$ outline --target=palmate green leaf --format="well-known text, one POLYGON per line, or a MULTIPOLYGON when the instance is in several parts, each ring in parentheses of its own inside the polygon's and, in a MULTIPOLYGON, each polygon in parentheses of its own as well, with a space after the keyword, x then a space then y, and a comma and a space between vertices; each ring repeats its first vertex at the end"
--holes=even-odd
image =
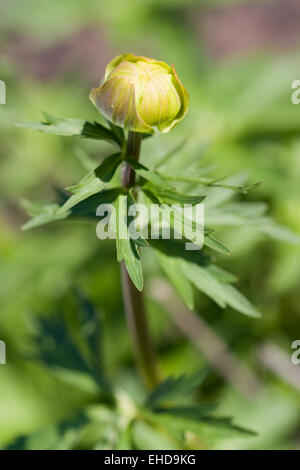
POLYGON ((209 258, 207 254, 202 250, 198 250, 194 251, 185 249, 185 243, 189 241, 185 239, 181 240, 178 240, 171 237, 170 239, 150 239, 149 242, 152 247, 160 253, 167 256, 178 260, 183 259, 200 265, 201 266, 205 265, 209 262, 209 258))
POLYGON ((105 159, 96 169, 92 171, 87 175, 76 185, 68 187, 67 189, 74 194, 58 209, 57 214, 62 214, 89 197, 103 190, 108 182, 110 181, 122 160, 121 153, 116 153, 105 159))
MULTIPOLYGON (((160 213, 164 222, 168 224, 177 234, 188 232, 184 234, 189 241, 195 243, 199 237, 199 234, 203 234, 203 244, 216 252, 223 254, 230 255, 231 251, 221 242, 212 235, 212 230, 209 229, 198 224, 192 219, 188 219, 186 214, 183 214, 183 210, 180 205, 177 208, 175 203, 172 207, 167 204, 160 204, 160 213), (183 222, 183 215, 185 217, 183 222)), ((150 209, 152 203, 157 204, 160 202, 155 194, 147 189, 143 189, 144 200, 150 209)))
POLYGON ((225 308, 226 304, 223 293, 223 284, 218 281, 212 273, 207 271, 204 267, 198 266, 193 263, 182 261, 182 269, 187 278, 201 291, 214 300, 220 307, 225 308))
POLYGON ((59 367, 76 371, 90 373, 87 365, 79 351, 74 341, 70 336, 68 330, 68 325, 62 312, 59 312, 59 315, 53 315, 48 318, 43 318, 39 320, 38 327, 38 332, 34 338, 36 343, 39 347, 38 351, 35 357, 44 363, 49 367, 59 367))
POLYGON ((107 123, 120 144, 120 148, 122 148, 123 143, 125 139, 124 131, 122 128, 107 120, 106 121, 107 123))
POLYGON ((142 266, 138 249, 134 243, 130 240, 126 241, 127 240, 122 240, 121 248, 122 252, 122 256, 126 266, 127 271, 132 281, 138 290, 141 291, 143 290, 143 279, 142 266))
POLYGON ((227 284, 223 284, 223 297, 227 305, 231 306, 234 309, 246 315, 256 318, 260 318, 261 314, 257 310, 245 296, 239 292, 236 288, 231 285, 226 283, 227 284))
MULTIPOLYGON (((178 285, 179 279, 182 276, 190 283, 217 303, 220 307, 224 308, 228 305, 237 310, 247 315, 259 317, 260 315, 250 302, 232 286, 230 284, 236 281, 236 277, 224 270, 214 265, 209 262, 209 257, 201 250, 192 251, 186 250, 184 245, 186 240, 158 240, 150 240, 151 246, 164 257, 176 261, 176 265, 180 268, 178 281, 177 278, 175 285, 174 275, 171 270, 169 278, 189 308, 193 308, 188 305, 190 301, 189 293, 189 288, 182 288, 187 285, 185 280, 182 286, 178 285)), ((161 265, 164 268, 162 261, 161 265)))
POLYGON ((161 267, 165 273, 188 308, 192 310, 194 307, 194 298, 192 285, 182 271, 179 261, 175 258, 166 255, 156 249, 156 253, 161 267))
POLYGON ((204 368, 188 376, 186 375, 182 375, 177 378, 171 377, 168 378, 157 386, 151 393, 148 397, 146 401, 146 407, 152 409, 163 403, 181 399, 184 398, 199 386, 205 379, 208 373, 208 368, 204 368))
POLYGON ((146 189, 142 193, 143 197, 143 201, 147 204, 150 211, 154 209, 156 210, 156 214, 158 221, 162 218, 164 222, 170 229, 170 237, 172 234, 172 230, 178 234, 182 234, 185 228, 190 234, 188 241, 194 242, 196 239, 196 233, 197 231, 204 234, 211 231, 202 226, 196 224, 196 222, 186 217, 183 225, 183 208, 179 205, 174 204, 172 207, 167 204, 161 204, 158 198, 151 192, 146 189))
POLYGON ((125 188, 117 187, 118 188, 105 189, 100 192, 89 197, 71 208, 69 212, 71 213, 70 217, 78 219, 79 218, 87 218, 97 220, 97 209, 100 204, 113 204, 117 197, 121 194, 126 194, 125 188))
POLYGON ((143 276, 139 250, 135 243, 129 238, 128 231, 128 224, 126 206, 126 196, 119 195, 114 203, 116 214, 116 225, 115 230, 116 234, 116 238, 117 260, 120 262, 124 260, 129 276, 136 287, 139 291, 143 291, 143 276))
POLYGON ((210 272, 213 276, 221 282, 226 283, 233 283, 237 282, 238 278, 234 275, 223 269, 215 265, 211 264, 210 264, 205 267, 206 271, 210 272))
POLYGON ((66 219, 70 214, 68 211, 62 214, 57 214, 57 210, 59 209, 59 205, 56 203, 39 203, 22 200, 22 204, 24 208, 33 218, 27 222, 22 226, 22 230, 28 230, 39 226, 58 221, 66 219))
POLYGON ((199 196, 194 196, 188 195, 181 193, 174 189, 161 187, 156 185, 147 183, 142 187, 150 192, 162 203, 170 204, 177 203, 189 205, 195 205, 201 203, 206 198, 203 195, 199 196))
POLYGON ((102 191, 105 188, 106 184, 104 181, 102 181, 96 176, 93 170, 89 175, 85 176, 78 185, 67 188, 69 191, 75 193, 64 203, 65 204, 58 209, 57 214, 62 214, 68 211, 72 208, 91 196, 102 191))
MULTIPOLYGON (((135 231, 136 235, 137 233, 139 238, 133 237, 129 234, 131 237, 132 242, 138 246, 143 247, 149 247, 149 243, 148 242, 143 236, 141 232, 142 227, 138 227, 136 222, 134 218, 134 216, 129 216, 128 219, 128 224, 130 223, 134 223, 135 231)), ((134 192, 134 188, 130 188, 128 192, 128 199, 129 205, 128 210, 130 210, 130 206, 133 205, 137 204, 137 202, 136 197, 134 192)))
POLYGON ((84 138, 98 139, 107 141, 117 145, 121 149, 123 142, 121 136, 112 129, 109 129, 97 122, 92 123, 81 119, 65 118, 58 117, 44 112, 45 122, 35 123, 31 122, 25 123, 16 123, 17 126, 50 134, 65 136, 78 136, 84 138))
POLYGON ((96 212, 99 205, 102 204, 112 204, 118 195, 125 192, 123 188, 114 188, 112 189, 104 190, 97 194, 91 196, 74 206, 70 209, 62 214, 58 214, 57 212, 60 207, 68 199, 66 195, 63 191, 59 191, 60 204, 54 203, 33 203, 26 201, 23 202, 23 206, 31 217, 34 217, 22 226, 22 230, 27 230, 41 226, 52 222, 70 219, 71 220, 86 219, 97 220, 96 212))
POLYGON ((55 369, 61 369, 84 373, 92 377, 105 394, 111 395, 111 390, 103 371, 103 365, 100 356, 100 340, 101 336, 100 319, 99 313, 84 294, 76 289, 72 289, 75 295, 76 303, 75 307, 72 311, 72 328, 69 320, 63 311, 59 312, 48 317, 44 317, 39 320, 37 324, 37 332, 34 338, 35 342, 38 346, 38 350, 35 357, 46 364, 49 367, 55 369))
POLYGON ((255 308, 240 292, 227 282, 224 282, 225 279, 220 279, 220 274, 204 266, 200 266, 185 260, 181 260, 180 262, 184 273, 187 277, 196 287, 215 301, 220 307, 225 308, 227 305, 240 312, 246 315, 257 318, 260 317, 260 313, 255 308))
POLYGON ((126 160, 135 171, 138 175, 156 185, 160 187, 168 188, 172 188, 167 181, 163 178, 156 172, 149 169, 145 166, 135 160, 131 158, 126 158, 126 160))
POLYGON ((80 339, 84 339, 86 346, 86 350, 89 368, 94 378, 101 386, 105 385, 106 390, 109 388, 107 381, 103 373, 104 368, 103 367, 102 359, 100 356, 102 343, 101 345, 102 330, 100 320, 100 313, 98 310, 84 293, 78 289, 73 289, 74 296, 76 299, 77 305, 77 327, 80 339))
POLYGON ((221 242, 213 236, 211 234, 207 234, 204 238, 204 245, 215 251, 220 253, 223 254, 231 255, 232 254, 230 250, 221 242))
POLYGON ((148 241, 146 240, 140 235, 137 239, 131 239, 132 242, 136 245, 142 247, 148 247, 149 245, 148 241))

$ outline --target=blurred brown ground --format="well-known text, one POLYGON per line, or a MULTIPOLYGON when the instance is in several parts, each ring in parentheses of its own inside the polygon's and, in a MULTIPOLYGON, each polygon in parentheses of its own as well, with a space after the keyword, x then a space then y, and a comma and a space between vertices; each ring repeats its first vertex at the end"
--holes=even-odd
POLYGON ((34 36, 15 35, 11 35, 4 46, 4 55, 9 56, 16 65, 20 67, 25 75, 30 76, 39 80, 50 80, 63 75, 73 73, 77 76, 82 76, 90 81, 98 81, 108 61, 111 60, 112 55, 103 31, 91 27, 82 30, 67 38, 60 42, 47 47, 40 47, 37 40, 34 36))
POLYGON ((300 0, 267 0, 265 1, 256 3, 252 1, 247 4, 223 8, 211 9, 203 14, 200 12, 196 15, 190 13, 190 20, 194 27, 199 40, 204 39, 208 47, 215 57, 220 57, 236 55, 241 55, 258 50, 263 50, 284 52, 297 47, 300 43, 300 0))

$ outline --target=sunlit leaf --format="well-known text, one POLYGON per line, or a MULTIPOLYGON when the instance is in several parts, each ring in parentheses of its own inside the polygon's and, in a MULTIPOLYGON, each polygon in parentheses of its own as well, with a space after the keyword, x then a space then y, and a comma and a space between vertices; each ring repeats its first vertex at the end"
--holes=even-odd
POLYGON ((131 158, 127 158, 126 160, 135 171, 138 175, 147 180, 158 186, 167 188, 171 188, 171 187, 168 182, 164 179, 156 172, 149 169, 145 166, 131 158))
POLYGON ((81 119, 63 118, 52 115, 48 113, 44 113, 45 121, 38 123, 31 122, 25 123, 17 123, 16 126, 51 134, 63 136, 77 136, 87 138, 105 140, 117 144, 121 149, 122 143, 121 136, 112 130, 105 127, 101 124, 96 122, 92 123, 81 119))
POLYGON ((24 200, 22 204, 24 208, 32 218, 22 226, 22 230, 27 230, 41 226, 49 223, 58 221, 66 219, 70 214, 67 210, 64 214, 58 214, 57 211, 59 209, 59 205, 55 203, 39 203, 27 201, 24 200))
POLYGON ((22 227, 23 230, 27 230, 53 222, 70 219, 71 220, 86 219, 97 220, 96 212, 99 205, 102 204, 112 204, 118 195, 124 193, 124 188, 115 188, 113 189, 104 190, 97 194, 91 196, 77 204, 67 211, 60 214, 58 212, 59 208, 65 203, 68 198, 63 191, 59 191, 59 198, 61 201, 61 205, 54 203, 32 203, 28 201, 23 201, 23 206, 32 219, 25 223, 22 227))
POLYGON ((143 281, 142 266, 138 247, 133 242, 130 238, 128 232, 128 225, 127 214, 125 204, 125 197, 120 196, 115 200, 116 218, 116 238, 117 258, 119 262, 124 260, 129 276, 139 291, 142 291, 143 287, 143 281))
POLYGON ((202 195, 198 196, 193 196, 184 194, 179 192, 174 189, 161 187, 156 185, 147 183, 144 188, 152 193, 163 203, 170 204, 177 203, 189 205, 193 205, 201 203, 206 197, 202 195))
POLYGON ((204 245, 212 249, 213 250, 223 254, 231 255, 231 252, 225 245, 210 234, 206 235, 205 236, 204 241, 204 245))
POLYGON ((167 276, 186 305, 190 309, 194 309, 194 300, 193 289, 191 284, 182 271, 180 264, 176 258, 173 258, 162 253, 157 250, 156 252, 161 267, 167 276))
POLYGON ((103 190, 108 182, 110 181, 121 162, 121 153, 117 153, 105 159, 96 169, 92 171, 80 181, 77 185, 71 186, 67 188, 67 189, 74 194, 67 200, 63 206, 58 209, 57 213, 62 214, 70 209, 82 201, 95 194, 103 190))
POLYGON ((259 317, 260 315, 253 305, 236 289, 230 284, 224 282, 224 278, 220 281, 219 273, 216 273, 212 270, 206 269, 206 267, 197 265, 193 263, 182 260, 181 263, 183 271, 189 280, 200 290, 214 300, 217 304, 223 308, 227 305, 244 314, 253 317, 259 317))

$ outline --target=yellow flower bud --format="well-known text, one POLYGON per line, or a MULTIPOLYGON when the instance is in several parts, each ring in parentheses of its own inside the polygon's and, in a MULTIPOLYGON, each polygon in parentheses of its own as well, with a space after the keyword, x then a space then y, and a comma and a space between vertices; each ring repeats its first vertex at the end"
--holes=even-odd
POLYGON ((180 81, 174 68, 161 61, 128 54, 118 56, 111 61, 106 68, 104 83, 91 91, 90 98, 93 103, 109 121, 127 130, 144 133, 153 134, 155 126, 160 131, 165 133, 170 131, 175 125, 183 119, 187 112, 189 103, 188 93, 180 81))

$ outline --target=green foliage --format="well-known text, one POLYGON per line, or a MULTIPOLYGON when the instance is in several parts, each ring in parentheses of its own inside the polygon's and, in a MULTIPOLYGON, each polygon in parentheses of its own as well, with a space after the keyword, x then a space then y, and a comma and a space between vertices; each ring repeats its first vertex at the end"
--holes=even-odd
MULTIPOLYGON (((229 306, 243 314, 252 317, 259 317, 261 313, 231 284, 237 281, 233 275, 215 265, 211 252, 227 255, 232 253, 215 235, 211 228, 198 226, 191 218, 189 225, 190 240, 176 240, 175 233, 181 231, 182 226, 181 207, 188 203, 191 207, 206 200, 206 219, 211 227, 229 225, 238 226, 251 225, 257 230, 275 237, 296 241, 293 234, 277 225, 265 215, 266 207, 258 203, 231 202, 232 196, 238 192, 246 193, 259 185, 243 183, 241 177, 213 179, 203 175, 211 173, 212 168, 197 168, 191 177, 172 175, 151 169, 133 159, 126 157, 126 143, 122 130, 113 125, 109 129, 97 124, 92 125, 76 120, 64 120, 46 115, 48 122, 37 125, 28 124, 31 129, 67 136, 77 135, 105 140, 118 145, 122 151, 107 157, 76 184, 66 189, 74 195, 68 197, 66 192, 59 192, 59 203, 35 204, 27 202, 23 204, 33 218, 24 225, 23 229, 33 228, 54 221, 82 218, 96 219, 96 210, 99 203, 109 202, 115 205, 115 221, 113 228, 118 262, 124 262, 130 278, 138 290, 142 292, 144 284, 142 264, 140 252, 141 248, 155 251, 161 267, 189 309, 194 309, 194 288, 208 296, 221 308, 229 306), (163 219, 169 223, 175 234, 170 240, 152 240, 148 244, 141 232, 136 240, 126 236, 131 219, 127 214, 127 199, 130 205, 141 199, 149 206, 159 204, 163 219), (134 170, 138 178, 134 186, 127 188, 115 187, 114 175, 121 164, 127 164, 134 170), (203 230, 203 250, 190 253, 183 247, 186 242, 195 242, 198 230, 203 230), (176 182, 197 187, 200 194, 196 194, 189 188, 184 192, 173 186, 176 182)), ((61 433, 60 427, 48 431, 55 434, 53 439, 57 447, 58 438, 64 448, 94 448, 137 449, 158 448, 178 449, 187 447, 187 431, 208 444, 215 436, 250 435, 254 433, 233 424, 231 419, 218 417, 211 414, 215 409, 215 405, 201 405, 191 402, 189 397, 203 381, 208 371, 204 370, 189 376, 170 377, 163 382, 147 397, 143 406, 131 401, 124 393, 112 389, 99 360, 99 326, 92 308, 85 302, 82 318, 73 318, 79 330, 71 332, 64 315, 40 321, 38 342, 40 347, 38 359, 50 367, 59 368, 90 376, 98 385, 105 400, 104 413, 107 417, 104 434, 99 437, 98 424, 87 419, 78 430, 72 426, 66 433, 61 433), (124 396, 131 413, 124 416, 123 404, 124 396)), ((170 153, 159 161, 162 166, 174 156, 170 153)), ((31 438, 21 446, 30 447, 31 438)))
POLYGON ((70 213, 66 212, 61 214, 57 213, 60 207, 59 204, 46 202, 47 203, 37 202, 32 202, 24 200, 23 203, 23 207, 32 218, 22 226, 22 230, 28 230, 46 224, 57 221, 62 220, 68 217, 70 213))
POLYGON ((57 215, 62 214, 86 199, 95 194, 97 194, 104 190, 107 184, 112 178, 121 161, 121 154, 117 153, 108 157, 94 170, 87 175, 77 184, 66 188, 66 189, 74 194, 64 203, 64 205, 57 210, 57 215))
POLYGON ((142 266, 138 247, 133 242, 131 239, 126 237, 127 226, 127 215, 125 207, 126 202, 126 198, 119 196, 116 200, 115 204, 116 214, 116 242, 117 260, 120 262, 124 260, 128 273, 133 282, 138 290, 142 292, 143 286, 143 281, 142 266))
POLYGON ((38 347, 35 358, 41 361, 47 366, 51 368, 59 368, 84 373, 92 377, 103 392, 110 396, 110 387, 104 373, 100 357, 101 343, 101 330, 99 313, 86 297, 80 291, 73 289, 74 298, 77 300, 72 318, 68 319, 62 311, 47 317, 42 318, 38 321, 35 342, 38 347))
POLYGON ((184 273, 190 281, 199 289, 214 300, 217 304, 224 308, 228 305, 242 313, 254 317, 260 317, 259 313, 247 299, 229 283, 223 278, 220 279, 219 274, 212 270, 208 270, 207 268, 182 260, 182 268, 184 273))
POLYGON ((142 406, 132 400, 125 390, 112 389, 104 373, 99 354, 99 340, 101 332, 99 326, 99 312, 95 312, 93 307, 82 293, 75 291, 79 308, 76 314, 75 329, 67 325, 64 312, 41 319, 35 337, 35 342, 39 347, 36 358, 54 371, 63 368, 65 376, 70 371, 90 375, 98 384, 102 404, 95 403, 66 420, 46 427, 31 435, 19 437, 6 448, 11 449, 58 449, 62 450, 81 449, 113 449, 117 450, 156 449, 181 449, 188 448, 187 433, 200 437, 205 442, 210 443, 214 435, 253 435, 252 431, 248 431, 233 424, 230 418, 221 418, 213 415, 217 405, 211 404, 195 404, 190 401, 189 395, 194 394, 207 376, 207 368, 190 375, 183 375, 176 378, 170 377, 160 384, 146 397, 142 406), (187 404, 182 406, 182 401, 187 404))
POLYGON ((106 204, 113 203, 119 194, 123 194, 124 190, 121 188, 114 188, 110 189, 101 191, 101 192, 88 197, 66 211, 61 209, 65 207, 65 205, 72 197, 68 199, 65 193, 60 193, 61 204, 53 203, 39 203, 27 201, 23 201, 23 206, 28 213, 33 218, 27 222, 22 227, 23 230, 28 230, 43 225, 68 218, 72 220, 91 219, 96 221, 96 213, 97 207, 101 204, 106 204))
POLYGON ((193 391, 196 388, 203 382, 207 375, 208 371, 207 369, 204 369, 188 377, 185 374, 175 379, 174 378, 170 378, 163 382, 151 393, 147 399, 146 405, 150 408, 154 408, 162 403, 175 400, 186 399, 187 395, 193 391))
POLYGON ((171 257, 162 252, 157 251, 157 257, 162 269, 165 273, 188 308, 192 310, 194 307, 194 296, 192 286, 189 280, 184 274, 179 260, 174 257, 171 257))
MULTIPOLYGON (((179 260, 164 252, 168 260, 164 269, 174 286, 189 308, 193 308, 193 296, 191 284, 214 300, 220 307, 224 308, 228 305, 244 314, 255 317, 260 315, 246 298, 225 280, 218 278, 218 271, 209 270, 196 264, 194 260, 189 261, 179 260)), ((109 188, 109 184, 117 168, 122 162, 122 153, 117 153, 105 159, 98 167, 83 178, 78 184, 67 189, 74 193, 61 207, 52 204, 42 206, 32 221, 24 225, 25 229, 37 226, 44 223, 67 218, 71 214, 70 209, 74 208, 78 215, 82 215, 84 210, 77 209, 85 202, 94 201, 100 204, 102 195, 108 194, 103 190, 109 188)), ((175 208, 170 219, 169 206, 175 203, 195 205, 203 201, 206 195, 193 196, 184 194, 169 186, 165 179, 156 172, 149 169, 135 160, 126 158, 126 160, 141 178, 147 181, 142 187, 144 199, 149 205, 153 202, 163 204, 161 207, 163 218, 170 223, 175 231, 180 232, 182 227, 181 211, 175 208)), ((138 246, 147 246, 142 237, 137 240, 132 240, 125 236, 129 221, 125 212, 124 200, 121 188, 116 190, 112 195, 113 202, 115 196, 116 222, 115 231, 118 262, 124 261, 129 274, 137 289, 141 291, 143 287, 142 265, 138 246)), ((206 214, 206 219, 221 224, 228 223, 228 217, 231 222, 248 223, 249 219, 257 226, 268 223, 268 219, 260 217, 265 206, 253 206, 248 207, 241 204, 237 204, 224 211, 224 205, 221 210, 216 206, 206 214)), ((212 250, 222 254, 231 254, 231 252, 225 245, 212 235, 211 230, 206 228, 204 232, 204 245, 212 250)), ((230 185, 224 190, 246 188, 246 185, 230 185)), ((195 222, 191 220, 190 232, 203 229, 195 226, 195 222)), ((195 237, 189 240, 195 242, 195 237)), ((81 207, 85 210, 85 205, 81 207)))
POLYGON ((37 123, 17 123, 16 126, 42 132, 62 136, 75 136, 92 139, 103 140, 116 144, 121 148, 123 143, 122 134, 114 128, 109 129, 97 122, 92 123, 79 119, 61 118, 44 112, 45 122, 37 123))
POLYGON ((126 160, 139 176, 140 176, 148 181, 149 181, 156 185, 169 188, 169 184, 161 177, 160 177, 158 173, 149 169, 143 165, 136 161, 130 158, 126 158, 126 160))
MULTIPOLYGON (((114 203, 115 213, 114 235, 116 239, 117 261, 124 261, 129 275, 139 292, 143 289, 143 276, 139 248, 149 246, 141 234, 137 241, 126 236, 131 218, 127 216, 127 195, 131 205, 135 202, 134 190, 139 191, 143 199, 150 206, 153 202, 162 204, 162 214, 176 232, 180 230, 181 216, 179 209, 172 207, 172 218, 168 213, 170 206, 175 203, 195 205, 203 201, 206 195, 193 196, 181 192, 169 185, 165 177, 134 160, 126 158, 127 162, 141 179, 133 189, 111 188, 111 180, 123 159, 123 153, 117 153, 105 159, 97 168, 86 175, 78 184, 67 189, 75 194, 66 200, 63 192, 61 205, 45 205, 28 207, 34 218, 25 228, 36 226, 52 221, 79 215, 92 215, 91 208, 109 198, 114 203)), ((115 448, 178 448, 185 445, 186 432, 189 431, 204 438, 215 433, 247 433, 247 431, 232 424, 231 420, 210 416, 215 407, 211 405, 192 405, 182 406, 176 403, 186 399, 203 381, 207 373, 206 369, 189 376, 182 375, 176 379, 171 377, 157 387, 146 399, 145 406, 140 409, 132 403, 134 411, 127 425, 121 428, 115 425, 115 448), (160 431, 155 430, 156 424, 165 429, 166 437, 162 437, 160 431)), ((259 314, 249 301, 230 284, 235 281, 235 277, 211 263, 209 255, 204 253, 190 255, 183 249, 183 244, 171 239, 162 242, 151 240, 151 245, 156 251, 161 266, 188 307, 194 308, 194 297, 192 285, 213 299, 223 309, 228 305, 245 314, 256 318, 259 314)), ((89 356, 90 363, 80 353, 72 338, 68 334, 68 328, 61 316, 61 320, 44 321, 41 325, 40 341, 44 338, 40 352, 40 358, 50 367, 56 362, 62 367, 90 374, 106 392, 110 390, 97 357, 97 336, 99 332, 96 326, 92 327, 93 334, 87 338, 83 335, 89 356), (52 334, 59 343, 51 343, 52 334)), ((211 229, 204 228, 204 245, 214 251, 225 254, 231 253, 229 249, 213 236, 211 229)), ((230 185, 222 189, 245 190, 246 186, 230 185)), ((93 444, 96 448, 103 448, 107 443, 105 439, 93 444)), ((202 230, 191 220, 190 229, 202 230)), ((113 401, 117 402, 119 398, 115 395, 113 401)), ((84 320, 95 321, 94 317, 84 320)))
POLYGON ((193 205, 201 203, 205 198, 205 196, 191 196, 187 194, 183 194, 173 189, 167 187, 165 183, 160 186, 152 184, 145 184, 143 187, 146 192, 148 191, 156 197, 161 204, 163 203, 171 205, 175 203, 179 203, 183 205, 185 204, 189 204, 193 205))
MULTIPOLYGON (((3 2, 0 20, 3 48, 1 77, 8 85, 8 103, 0 109, 1 142, 0 265, 1 338, 7 342, 8 366, 0 366, 0 442, 4 446, 20 435, 25 436, 14 444, 16 448, 46 449, 75 448, 177 448, 183 432, 197 424, 200 438, 188 436, 185 446, 191 449, 213 447, 219 449, 299 449, 299 393, 275 371, 263 371, 257 353, 262 342, 270 339, 288 356, 299 322, 299 240, 294 231, 299 233, 299 139, 300 121, 299 106, 290 105, 291 80, 299 77, 298 56, 285 48, 283 55, 276 52, 277 30, 273 28, 272 53, 268 54, 268 42, 256 54, 240 53, 240 41, 233 44, 235 56, 210 59, 215 18, 229 18, 234 9, 226 11, 226 7, 243 1, 172 0, 144 2, 129 0, 125 12, 122 0, 104 4, 90 0, 54 0, 38 8, 34 0, 3 2), (118 134, 117 143, 111 134, 103 143, 93 123, 100 118, 88 103, 88 92, 92 84, 97 84, 105 64, 116 48, 145 53, 141 48, 140 37, 145 37, 149 54, 175 64, 192 98, 191 110, 184 123, 169 135, 144 140, 141 163, 161 177, 179 194, 205 196, 205 222, 214 236, 233 253, 229 257, 207 247, 197 252, 187 252, 184 247, 185 240, 151 240, 149 248, 140 248, 147 290, 146 301, 160 364, 165 376, 179 376, 185 369, 195 370, 202 366, 205 356, 177 331, 158 299, 152 297, 152 282, 162 296, 166 293, 160 267, 190 308, 196 307, 215 335, 227 343, 228 350, 260 379, 262 391, 246 399, 235 392, 230 379, 222 380, 214 372, 190 403, 174 403, 171 410, 145 414, 129 421, 127 412, 143 403, 132 365, 122 306, 117 263, 112 262, 114 242, 98 242, 95 237, 96 209, 102 201, 114 202, 122 190, 114 188, 118 175, 104 189, 58 216, 56 212, 72 194, 57 190, 57 203, 24 203, 32 218, 24 227, 42 226, 37 230, 19 233, 19 227, 26 221, 18 203, 18 198, 50 200, 50 186, 63 187, 79 181, 84 174, 80 163, 88 173, 109 155, 120 150, 124 137, 121 129, 102 125, 118 134), (42 361, 35 365, 26 355, 31 319, 59 314, 67 318, 67 328, 77 319, 72 305, 61 305, 75 278, 93 305, 101 305, 100 315, 104 323, 105 359, 111 380, 124 393, 119 396, 117 410, 99 403, 99 386, 77 387, 65 368, 53 378, 42 361), (236 285, 263 313, 258 322, 229 308, 225 312, 187 278, 181 267, 181 260, 200 266, 221 283, 236 285), (60 127, 58 134, 25 132, 22 128, 15 129, 10 123, 32 119, 42 107, 60 115, 85 116, 83 121, 70 123, 69 134, 75 132, 75 138, 61 138, 62 127, 44 119, 44 125, 60 127), (237 416, 239 422, 258 431, 257 437, 226 430, 222 421, 202 425, 190 419, 212 402, 221 401, 220 414, 237 416), (196 30, 200 16, 205 26, 205 36, 196 30), (99 47, 90 69, 82 67, 99 47), (91 17, 99 36, 94 47, 91 17), (89 138, 79 138, 87 120, 89 138), (89 53, 75 60, 87 42, 89 53), (114 149, 108 151, 108 141, 114 141, 114 149), (213 12, 206 24, 207 7, 213 12), (182 417, 181 407, 188 417, 187 424, 182 417), (250 169, 247 179, 239 175, 250 169), (92 223, 77 224, 81 218, 92 223), (235 178, 221 178, 238 172, 235 178), (256 191, 251 187, 262 181, 256 191), (42 227, 53 220, 58 223, 42 227)), ((168 300, 170 307, 177 301, 175 292, 168 300)), ((138 183, 147 186, 141 174, 138 183)))

